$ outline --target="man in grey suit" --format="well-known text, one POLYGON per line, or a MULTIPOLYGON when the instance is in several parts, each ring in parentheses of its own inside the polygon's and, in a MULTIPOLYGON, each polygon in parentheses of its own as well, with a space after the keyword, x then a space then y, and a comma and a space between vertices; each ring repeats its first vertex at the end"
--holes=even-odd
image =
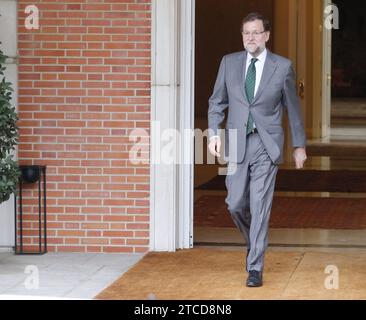
POLYGON ((243 19, 241 30, 245 51, 226 55, 222 59, 213 93, 209 100, 208 120, 209 124, 209 151, 215 156, 220 157, 221 140, 219 134, 220 126, 225 118, 224 110, 228 108, 228 114, 225 133, 225 158, 228 162, 228 174, 225 181, 228 192, 226 200, 232 219, 245 238, 247 247, 246 269, 249 274, 246 283, 247 287, 258 287, 262 285, 262 274, 264 266, 264 256, 268 243, 268 228, 276 176, 278 168, 283 159, 284 132, 282 126, 282 116, 285 108, 287 111, 294 150, 293 155, 297 169, 302 169, 306 158, 306 139, 299 101, 297 96, 295 76, 291 61, 272 53, 265 48, 270 36, 270 22, 259 13, 252 13, 243 19))

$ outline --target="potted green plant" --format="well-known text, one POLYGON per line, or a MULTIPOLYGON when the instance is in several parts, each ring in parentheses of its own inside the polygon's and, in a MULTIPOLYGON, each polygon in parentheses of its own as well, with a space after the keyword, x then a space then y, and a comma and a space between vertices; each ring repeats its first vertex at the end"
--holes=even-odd
POLYGON ((13 90, 10 82, 6 82, 4 71, 7 68, 3 65, 7 57, 0 49, 0 75, 2 79, 0 83, 0 203, 6 201, 10 198, 11 194, 16 192, 20 172, 18 163, 13 158, 13 154, 18 141, 18 128, 16 124, 18 117, 15 109, 11 104, 11 99, 13 90))

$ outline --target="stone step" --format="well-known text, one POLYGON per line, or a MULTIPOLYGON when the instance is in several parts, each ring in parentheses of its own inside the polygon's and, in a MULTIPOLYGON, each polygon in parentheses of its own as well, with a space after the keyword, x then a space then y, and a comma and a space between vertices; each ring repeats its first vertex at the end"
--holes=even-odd
MULTIPOLYGON (((275 191, 292 192, 319 192, 342 193, 366 193, 366 170, 306 170, 284 169, 280 169, 277 175, 275 191)), ((225 176, 217 176, 207 182, 197 187, 198 190, 226 190, 225 183, 225 176)))

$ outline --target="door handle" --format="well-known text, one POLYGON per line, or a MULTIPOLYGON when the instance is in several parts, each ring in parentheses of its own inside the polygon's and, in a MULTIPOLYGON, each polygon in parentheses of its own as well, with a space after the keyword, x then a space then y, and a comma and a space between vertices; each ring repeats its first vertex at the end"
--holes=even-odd
POLYGON ((304 80, 300 80, 298 83, 298 94, 300 98, 304 98, 305 92, 305 82, 304 80))

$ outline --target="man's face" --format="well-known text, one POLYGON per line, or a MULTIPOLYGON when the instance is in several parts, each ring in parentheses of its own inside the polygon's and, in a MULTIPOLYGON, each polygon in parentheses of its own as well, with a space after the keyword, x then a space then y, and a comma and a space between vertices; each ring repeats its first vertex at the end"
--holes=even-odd
POLYGON ((265 48, 266 43, 269 39, 270 33, 269 31, 265 32, 264 29, 263 22, 260 20, 255 20, 245 23, 243 26, 243 32, 242 34, 244 47, 248 52, 254 56, 258 56, 265 48))

